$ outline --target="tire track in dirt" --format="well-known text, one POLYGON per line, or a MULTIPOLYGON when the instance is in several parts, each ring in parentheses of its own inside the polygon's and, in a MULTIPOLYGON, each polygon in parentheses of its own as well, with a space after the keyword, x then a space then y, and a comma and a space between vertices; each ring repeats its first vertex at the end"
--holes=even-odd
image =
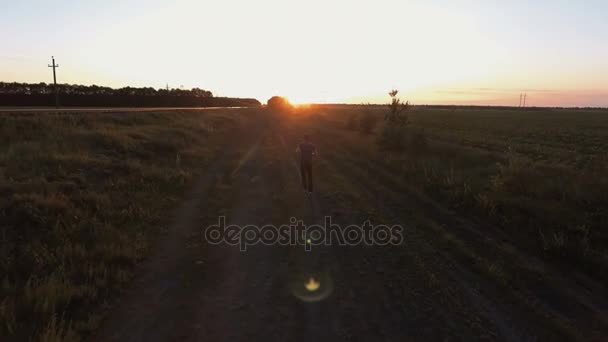
MULTIPOLYGON (((246 340, 252 337, 272 334, 272 324, 273 318, 266 305, 269 299, 280 285, 280 281, 276 274, 282 250, 269 246, 260 245, 250 246, 243 253, 238 246, 220 245, 205 245, 204 261, 209 265, 205 270, 208 277, 214 277, 213 286, 197 294, 201 309, 195 320, 202 326, 195 340, 246 340)), ((228 223, 241 226, 254 225, 260 226, 270 223, 273 215, 273 205, 270 193, 269 179, 264 173, 263 160, 258 156, 261 152, 257 150, 243 163, 237 175, 235 184, 237 193, 228 223)))
MULTIPOLYGON (((390 329, 399 330, 408 320, 395 320, 387 316, 384 311, 388 301, 382 299, 385 295, 381 277, 366 277, 369 268, 373 266, 369 263, 362 263, 359 247, 347 247, 334 244, 328 245, 313 246, 311 252, 300 252, 300 259, 312 273, 319 269, 329 274, 333 283, 333 293, 323 301, 305 304, 306 311, 305 322, 306 330, 302 340, 333 341, 337 339, 369 341, 390 339, 390 329)), ((341 205, 323 200, 321 192, 316 190, 309 199, 305 221, 309 224, 324 224, 325 216, 330 216, 337 210, 347 211, 341 205)), ((286 160, 289 160, 295 179, 299 183, 299 170, 295 156, 289 153, 290 147, 295 148, 302 133, 296 135, 288 129, 282 128, 279 140, 283 146, 286 160)), ((313 165, 313 173, 317 189, 324 175, 318 173, 319 168, 313 165)))
MULTIPOLYGON (((339 321, 339 315, 335 305, 331 304, 331 293, 330 298, 326 298, 320 301, 302 303, 305 314, 301 323, 305 328, 302 333, 295 339, 304 341, 319 340, 334 340, 336 336, 336 326, 339 321)), ((301 217, 305 225, 323 225, 327 213, 321 205, 318 194, 315 190, 312 195, 306 195, 301 185, 300 170, 297 163, 297 155, 289 152, 297 146, 293 138, 289 139, 289 145, 286 141, 284 128, 275 132, 282 149, 282 158, 290 171, 291 182, 298 185, 301 201, 305 201, 305 208, 301 217)), ((312 247, 310 251, 305 251, 302 246, 294 246, 291 256, 292 272, 301 272, 311 274, 324 274, 333 286, 334 279, 333 270, 333 257, 331 249, 326 246, 321 245, 312 247)), ((292 340, 297 336, 291 336, 292 340)))

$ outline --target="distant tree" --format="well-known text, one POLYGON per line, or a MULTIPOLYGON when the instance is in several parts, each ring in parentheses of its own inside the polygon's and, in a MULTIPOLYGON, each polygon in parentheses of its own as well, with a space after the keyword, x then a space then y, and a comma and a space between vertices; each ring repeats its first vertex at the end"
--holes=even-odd
POLYGON ((290 110, 294 108, 287 98, 279 96, 272 96, 267 102, 267 107, 272 110, 283 111, 290 110))
MULTIPOLYGON (((94 85, 88 86, 82 85, 58 84, 58 88, 62 100, 62 104, 68 106, 190 106, 260 106, 260 102, 255 99, 217 98, 213 96, 212 92, 198 88, 194 88, 190 90, 178 89, 156 89, 149 87, 125 87, 118 89, 94 85)), ((53 104, 54 89, 52 85, 44 83, 33 84, 0 82, 0 105, 11 106, 25 105, 30 106, 47 106, 53 104)))
POLYGON ((213 95, 210 91, 204 90, 197 88, 193 88, 191 91, 194 96, 197 97, 213 97, 213 95))

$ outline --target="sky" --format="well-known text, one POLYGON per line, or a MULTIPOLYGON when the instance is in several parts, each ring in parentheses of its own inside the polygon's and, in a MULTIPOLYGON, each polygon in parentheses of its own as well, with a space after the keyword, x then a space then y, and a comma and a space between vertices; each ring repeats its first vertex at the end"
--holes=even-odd
POLYGON ((93 84, 115 87, 134 86, 204 88, 219 96, 254 97, 264 102, 273 95, 286 96, 296 103, 379 103, 388 102, 388 90, 399 89, 401 98, 416 104, 459 104, 518 105, 520 93, 526 93, 529 106, 608 106, 608 1, 602 0, 509 0, 298 0, 172 0, 85 0, 21 1, 0 0, 0 82, 52 82, 51 55, 56 57, 58 83, 93 84))

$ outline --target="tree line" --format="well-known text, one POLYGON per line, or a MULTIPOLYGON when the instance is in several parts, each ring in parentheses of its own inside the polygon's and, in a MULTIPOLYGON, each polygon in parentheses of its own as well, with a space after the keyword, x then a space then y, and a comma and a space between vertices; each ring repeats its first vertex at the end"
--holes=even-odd
MULTIPOLYGON (((262 105, 258 100, 249 98, 214 97, 211 91, 198 88, 188 90, 182 89, 157 89, 150 87, 125 87, 117 89, 94 85, 89 86, 66 84, 57 84, 60 106, 129 107, 193 107, 256 106, 262 105)), ((35 84, 0 82, 0 106, 55 106, 55 89, 53 84, 39 83, 35 84)))

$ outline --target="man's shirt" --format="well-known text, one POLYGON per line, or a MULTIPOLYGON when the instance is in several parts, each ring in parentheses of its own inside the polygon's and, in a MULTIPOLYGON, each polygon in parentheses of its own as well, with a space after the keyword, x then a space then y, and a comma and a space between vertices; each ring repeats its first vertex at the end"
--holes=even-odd
POLYGON ((311 143, 304 142, 299 145, 299 148, 302 162, 312 162, 312 157, 314 153, 315 149, 315 146, 311 143))

